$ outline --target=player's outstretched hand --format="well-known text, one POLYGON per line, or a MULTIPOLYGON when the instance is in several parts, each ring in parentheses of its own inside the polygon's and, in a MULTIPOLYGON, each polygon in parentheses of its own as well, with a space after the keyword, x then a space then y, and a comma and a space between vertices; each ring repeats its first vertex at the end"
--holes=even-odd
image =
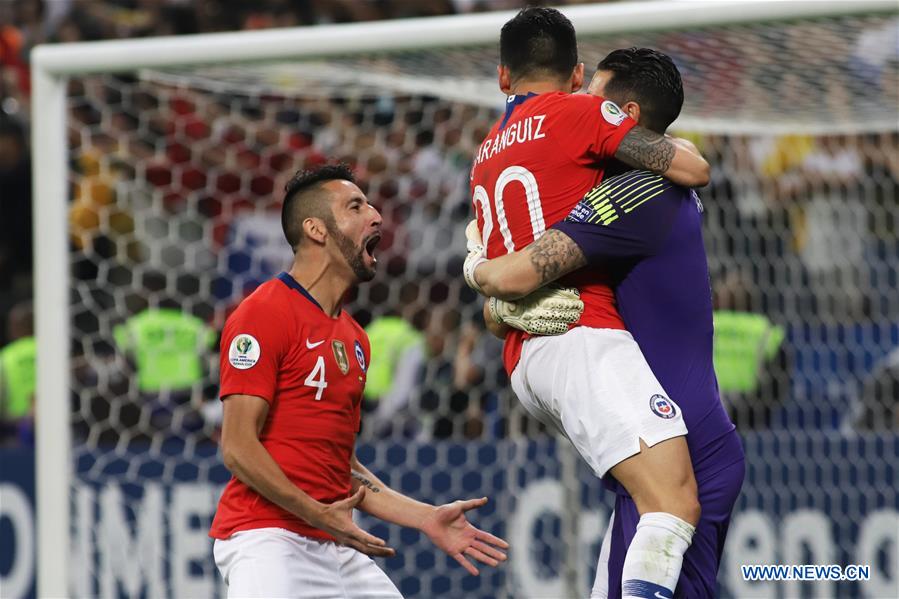
POLYGON ((310 523, 333 536, 339 544, 349 546, 365 554, 375 557, 392 557, 396 552, 391 548, 386 546, 386 541, 364 531, 356 525, 352 518, 353 509, 364 499, 366 488, 361 486, 357 492, 345 499, 325 506, 316 522, 310 523))
POLYGON ((422 523, 421 529, 435 545, 451 556, 471 574, 477 576, 479 571, 465 556, 494 567, 508 558, 503 550, 509 547, 507 542, 491 534, 474 527, 465 517, 465 512, 485 505, 489 499, 484 497, 479 499, 461 500, 436 507, 429 517, 422 523))
POLYGON ((558 335, 567 332, 569 325, 578 321, 584 309, 584 305, 576 288, 560 288, 549 286, 539 289, 524 297, 514 301, 504 301, 491 297, 487 305, 491 315, 495 321, 536 335, 558 335))

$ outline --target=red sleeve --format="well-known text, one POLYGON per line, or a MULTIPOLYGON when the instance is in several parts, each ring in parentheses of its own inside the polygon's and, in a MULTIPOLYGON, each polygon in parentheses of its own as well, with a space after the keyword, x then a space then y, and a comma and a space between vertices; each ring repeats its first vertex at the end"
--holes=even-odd
POLYGON ((284 319, 277 314, 245 301, 227 320, 221 339, 220 358, 220 398, 235 394, 258 396, 271 404, 274 398, 280 364, 290 345, 288 329, 283 323, 284 319))
POLYGON ((553 138, 559 141, 560 149, 576 162, 587 165, 593 164, 612 158, 626 134, 637 124, 614 103, 601 97, 584 94, 575 94, 563 97, 550 125, 553 129, 553 138))

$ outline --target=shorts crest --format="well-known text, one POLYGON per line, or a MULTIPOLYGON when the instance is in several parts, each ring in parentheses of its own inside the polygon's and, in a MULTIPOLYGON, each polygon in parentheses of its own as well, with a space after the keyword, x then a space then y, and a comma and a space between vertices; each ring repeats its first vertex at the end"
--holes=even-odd
POLYGON ((653 413, 662 418, 667 419, 674 418, 677 414, 677 410, 673 402, 664 396, 659 394, 655 394, 650 399, 650 407, 653 413))

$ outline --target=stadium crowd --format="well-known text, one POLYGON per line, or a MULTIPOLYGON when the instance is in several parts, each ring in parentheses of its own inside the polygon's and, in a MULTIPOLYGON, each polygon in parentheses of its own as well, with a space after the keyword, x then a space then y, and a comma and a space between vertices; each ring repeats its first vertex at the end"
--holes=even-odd
MULTIPOLYGON (((74 383, 73 402, 77 435, 103 443, 144 441, 164 431, 214 439, 220 411, 216 398, 218 334, 228 313, 255 287, 291 263, 280 229, 280 189, 297 169, 337 159, 353 166, 365 191, 384 216, 385 237, 379 247, 379 277, 356 291, 349 308, 372 336, 372 366, 362 435, 427 438, 503 436, 531 429, 507 388, 501 361, 501 343, 484 332, 478 300, 461 280, 465 224, 469 218, 468 176, 471 157, 498 111, 422 94, 284 95, 221 91, 150 75, 75 78, 70 85, 69 122, 74 383)), ((713 183, 703 192, 716 312, 716 367, 726 402, 740 429, 782 427, 809 413, 820 427, 899 428, 899 304, 894 297, 899 278, 899 135, 894 131, 874 134, 783 135, 705 134, 694 138, 713 165, 713 183)), ((147 0, 44 2, 0 2, 0 183, 5 213, 0 225, 0 443, 31 443, 34 382, 31 180, 27 52, 37 43, 278 27, 516 8, 523 3, 505 0, 253 2, 170 2, 147 0)), ((703 59, 684 50, 676 56, 690 88, 703 59)), ((896 57, 868 78, 890 90, 896 57)), ((841 59, 848 65, 857 57, 847 46, 841 59)), ((844 90, 825 89, 833 104, 844 90)), ((734 76, 765 77, 747 69, 734 76)))

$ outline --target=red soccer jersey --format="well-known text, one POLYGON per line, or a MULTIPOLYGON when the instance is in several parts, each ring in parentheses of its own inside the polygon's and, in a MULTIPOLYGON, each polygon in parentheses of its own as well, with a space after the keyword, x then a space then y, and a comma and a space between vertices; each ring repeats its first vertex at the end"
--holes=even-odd
MULTIPOLYGON (((291 481, 317 501, 329 503, 348 497, 351 489, 350 461, 360 424, 360 408, 370 351, 369 339, 360 325, 344 311, 336 318, 329 317, 301 285, 285 272, 265 283, 243 301, 227 321, 222 335, 220 365, 221 398, 236 394, 259 396, 271 405, 259 440, 291 481)), ((221 496, 209 536, 224 539, 241 530, 269 527, 279 527, 310 537, 329 540, 333 538, 266 499, 233 476, 221 496)))
MULTIPOLYGON (((565 218, 582 196, 602 180, 604 162, 613 157, 622 139, 636 123, 611 102, 596 96, 558 93, 509 97, 504 117, 496 123, 480 147, 472 168, 471 179, 472 198, 479 226, 486 244, 488 258, 493 258, 525 247, 549 227, 565 218)), ((586 308, 577 324, 599 328, 625 329, 615 306, 613 292, 595 271, 574 273, 562 279, 560 283, 578 287, 586 308)), ((504 361, 509 374, 517 363, 526 333, 513 329, 506 338, 504 361)))

